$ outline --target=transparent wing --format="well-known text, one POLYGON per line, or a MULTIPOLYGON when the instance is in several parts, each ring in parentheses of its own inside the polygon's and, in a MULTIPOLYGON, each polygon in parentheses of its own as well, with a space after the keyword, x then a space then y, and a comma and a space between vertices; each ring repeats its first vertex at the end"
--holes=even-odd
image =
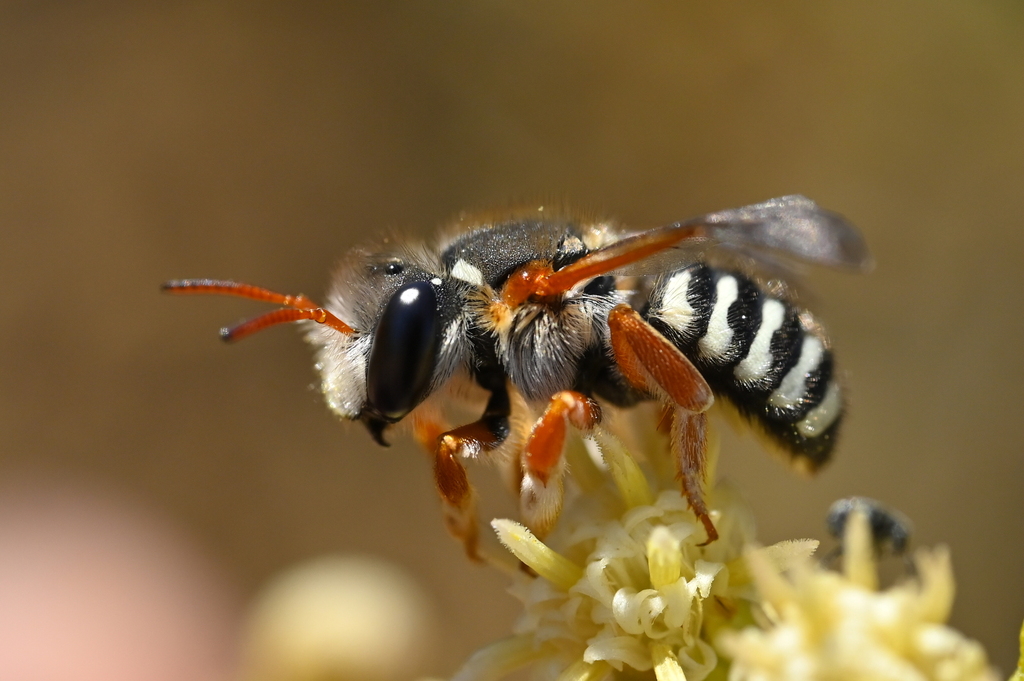
POLYGON ((768 255, 838 268, 867 270, 872 264, 866 245, 855 228, 839 215, 822 209, 805 197, 795 194, 740 208, 718 212, 630 235, 589 253, 579 260, 545 276, 532 285, 530 296, 547 297, 562 293, 584 280, 613 271, 625 274, 639 274, 655 265, 663 265, 667 258, 697 257, 715 247, 730 248, 764 258, 768 255))
POLYGON ((836 268, 866 270, 872 266, 872 260, 865 242, 855 227, 839 214, 826 210, 802 195, 790 195, 743 207, 708 214, 682 223, 687 226, 704 225, 710 241, 732 246, 747 251, 751 248, 775 251, 807 262, 836 268))
POLYGON ((857 230, 840 215, 825 210, 803 196, 794 195, 774 199, 750 206, 713 213, 627 237, 605 248, 609 250, 623 249, 628 241, 652 233, 691 233, 687 237, 673 243, 666 248, 616 269, 616 274, 628 276, 644 276, 669 271, 698 260, 715 260, 722 256, 727 260, 736 257, 747 257, 769 276, 791 274, 804 275, 806 271, 802 266, 809 264, 858 271, 867 271, 873 264, 866 245, 857 230))

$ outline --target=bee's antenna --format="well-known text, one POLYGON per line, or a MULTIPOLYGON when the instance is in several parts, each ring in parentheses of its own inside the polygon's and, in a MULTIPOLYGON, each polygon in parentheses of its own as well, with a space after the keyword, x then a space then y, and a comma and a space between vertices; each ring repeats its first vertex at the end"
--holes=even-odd
POLYGON ((229 328, 221 328, 221 336, 226 342, 240 339, 274 325, 303 320, 310 320, 327 326, 347 335, 354 334, 353 329, 327 310, 317 305, 305 295, 291 295, 283 294, 247 284, 224 280, 202 279, 188 279, 165 282, 161 287, 163 291, 174 294, 201 294, 228 295, 278 304, 287 307, 272 311, 229 328))
POLYGON ((303 320, 310 320, 330 327, 347 335, 352 334, 353 330, 332 314, 322 308, 290 309, 285 308, 269 312, 241 323, 235 326, 222 328, 220 332, 221 338, 227 342, 235 341, 274 325, 303 320))

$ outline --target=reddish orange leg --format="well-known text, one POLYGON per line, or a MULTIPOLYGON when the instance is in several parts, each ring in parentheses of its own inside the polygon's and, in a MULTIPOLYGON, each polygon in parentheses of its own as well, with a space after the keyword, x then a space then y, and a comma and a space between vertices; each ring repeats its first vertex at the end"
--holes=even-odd
POLYGON ((494 449, 501 442, 491 431, 483 420, 444 432, 438 423, 431 420, 422 419, 416 421, 414 426, 416 439, 433 451, 433 466, 435 483, 441 497, 445 525, 451 535, 463 544, 466 554, 471 560, 481 561, 478 551, 478 527, 476 515, 476 493, 469 481, 465 467, 460 459, 494 449))
POLYGON ((601 411, 597 402, 577 392, 571 391, 561 391, 552 397, 544 413, 536 423, 524 448, 523 459, 523 478, 521 482, 520 506, 523 519, 533 532, 539 536, 547 534, 556 522, 561 509, 564 489, 562 478, 565 470, 563 452, 568 425, 585 432, 590 430, 601 421, 601 411))
POLYGON ((718 533, 711 520, 703 496, 703 486, 706 476, 707 426, 707 412, 695 413, 676 408, 672 424, 672 436, 671 440, 684 492, 694 513, 701 521, 707 531, 707 540, 700 545, 711 543, 718 538, 718 533))
POLYGON ((691 508, 706 529, 709 543, 718 539, 718 534, 710 518, 703 494, 703 485, 706 477, 707 417, 705 412, 715 401, 709 385, 693 364, 669 341, 648 323, 633 309, 625 305, 618 305, 609 315, 612 348, 618 365, 623 374, 634 387, 660 395, 667 404, 673 405, 671 446, 682 487, 691 508))
POLYGON ((327 310, 318 306, 307 297, 301 294, 295 296, 278 293, 251 285, 229 281, 205 279, 171 281, 163 284, 162 290, 175 294, 206 294, 234 296, 282 305, 285 309, 275 310, 232 327, 220 330, 223 340, 232 341, 240 339, 274 325, 302 320, 310 320, 327 326, 347 335, 354 333, 353 329, 327 310))

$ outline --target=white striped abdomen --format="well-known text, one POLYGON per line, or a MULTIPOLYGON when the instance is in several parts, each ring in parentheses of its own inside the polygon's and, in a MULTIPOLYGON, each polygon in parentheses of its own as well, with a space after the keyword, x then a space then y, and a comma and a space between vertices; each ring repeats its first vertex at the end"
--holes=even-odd
POLYGON ((832 353, 809 313, 769 294, 747 276, 698 263, 658 278, 645 314, 650 323, 678 347, 702 373, 716 394, 727 399, 794 457, 812 470, 828 460, 843 414, 842 390, 834 376, 832 353))

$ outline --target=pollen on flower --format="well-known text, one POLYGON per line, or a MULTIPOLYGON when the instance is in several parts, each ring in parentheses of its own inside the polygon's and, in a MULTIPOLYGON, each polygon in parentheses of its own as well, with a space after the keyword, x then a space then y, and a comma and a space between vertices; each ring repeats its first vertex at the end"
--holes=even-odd
POLYGON ((785 575, 761 553, 748 552, 747 560, 754 581, 764 600, 763 609, 770 621, 763 630, 752 626, 740 632, 723 631, 718 640, 719 647, 733 658, 729 681, 796 681, 816 679, 871 679, 903 681, 988 681, 996 678, 980 645, 945 625, 952 607, 954 583, 947 549, 919 550, 915 556, 916 576, 879 592, 876 565, 867 517, 860 511, 850 516, 843 541, 842 572, 831 571, 809 560, 797 561, 785 575))
MULTIPOLYGON (((503 545, 536 576, 518 572, 511 593, 525 605, 512 637, 480 650, 455 677, 455 681, 474 681, 497 678, 519 666, 533 665, 535 678, 557 678, 561 681, 597 681, 614 671, 651 674, 661 681, 701 681, 721 665, 711 640, 718 628, 749 622, 754 592, 743 556, 743 549, 753 540, 753 517, 736 492, 722 485, 709 490, 711 514, 721 539, 703 547, 706 536, 673 477, 641 463, 607 433, 599 431, 591 446, 600 454, 603 467, 585 457, 572 459, 571 473, 585 492, 570 498, 554 532, 542 542, 523 525, 503 518, 491 522, 503 545)), ((814 550, 816 541, 768 548, 765 559, 781 568, 796 557, 802 558, 814 550)))

